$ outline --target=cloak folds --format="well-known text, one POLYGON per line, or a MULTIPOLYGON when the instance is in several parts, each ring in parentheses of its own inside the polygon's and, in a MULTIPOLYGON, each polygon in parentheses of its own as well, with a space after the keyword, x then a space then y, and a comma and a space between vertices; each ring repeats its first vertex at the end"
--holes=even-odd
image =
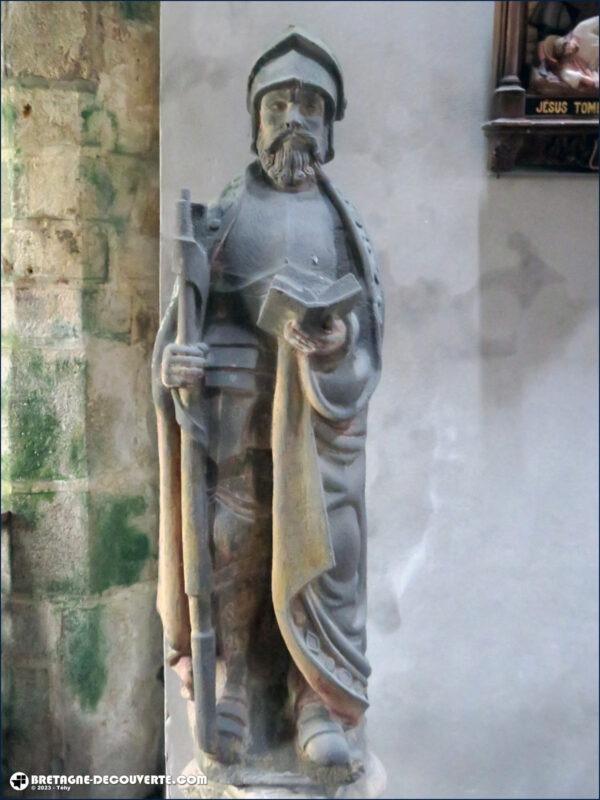
MULTIPOLYGON (((380 375, 383 305, 378 275, 370 243, 353 207, 339 195, 319 169, 318 181, 336 210, 347 233, 354 272, 363 288, 363 297, 353 319, 350 345, 335 363, 319 364, 317 358, 301 356, 286 343, 279 341, 271 433, 273 466, 272 531, 272 598, 277 622, 287 649, 300 672, 332 711, 350 724, 355 724, 368 706, 366 688, 370 668, 365 657, 364 613, 366 558, 366 529, 364 509, 364 450, 367 404, 380 375), (336 567, 331 521, 333 515, 347 512, 357 521, 361 540, 358 570, 354 580, 340 587, 330 572, 336 567)), ((171 393, 161 385, 160 368, 164 347, 176 337, 176 301, 172 299, 157 336, 153 359, 153 387, 158 422, 160 481, 159 583, 157 604, 170 650, 167 661, 173 666, 181 656, 190 654, 190 624, 183 579, 183 558, 181 538, 179 432, 171 393)), ((223 233, 205 241, 209 253, 218 252, 232 224, 245 185, 243 179, 229 186, 216 207, 209 209, 207 232, 218 226, 210 226, 210 218, 219 218, 223 233)), ((247 178, 258 168, 256 163, 248 167, 247 178)), ((199 237, 210 236, 198 230, 199 237)))

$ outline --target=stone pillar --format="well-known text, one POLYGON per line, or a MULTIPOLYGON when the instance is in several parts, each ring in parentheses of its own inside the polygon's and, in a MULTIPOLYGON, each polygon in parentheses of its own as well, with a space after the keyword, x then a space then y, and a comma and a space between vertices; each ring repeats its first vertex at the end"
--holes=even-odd
MULTIPOLYGON (((158 314, 158 158, 159 4, 144 2, 3 2, 3 297, 3 510, 11 511, 9 616, 7 738, 5 749, 8 770, 41 773, 131 774, 160 772, 162 724, 161 638, 155 603, 157 507, 157 473, 149 365, 158 314)), ((77 787, 77 797, 115 797, 115 787, 77 787)), ((148 796, 149 786, 119 786, 119 796, 148 796)))

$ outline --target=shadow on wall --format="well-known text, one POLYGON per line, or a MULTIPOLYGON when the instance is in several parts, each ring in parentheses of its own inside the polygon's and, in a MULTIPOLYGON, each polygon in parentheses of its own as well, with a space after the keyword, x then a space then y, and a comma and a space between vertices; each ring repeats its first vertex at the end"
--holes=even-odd
MULTIPOLYGON (((580 325, 597 313, 597 256, 593 256, 594 242, 590 236, 590 217, 597 205, 595 177, 571 176, 565 178, 549 175, 524 180, 518 177, 489 182, 487 192, 480 206, 480 279, 474 290, 479 307, 477 344, 481 358, 481 402, 483 413, 491 414, 499 407, 518 404, 525 384, 534 382, 548 364, 566 357, 569 343, 580 325)), ((454 301, 459 305, 463 303, 467 318, 474 298, 468 294, 454 301)))

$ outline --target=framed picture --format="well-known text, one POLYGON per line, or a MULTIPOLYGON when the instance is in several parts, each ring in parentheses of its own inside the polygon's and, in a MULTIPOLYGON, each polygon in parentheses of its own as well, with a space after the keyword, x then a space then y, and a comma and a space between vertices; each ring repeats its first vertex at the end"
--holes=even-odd
POLYGON ((597 2, 566 2, 562 0, 538 0, 527 2, 501 0, 495 3, 494 36, 494 89, 491 120, 483 127, 490 140, 490 170, 499 173, 521 168, 581 172, 598 171, 598 131, 600 103, 598 93, 599 16, 597 2))

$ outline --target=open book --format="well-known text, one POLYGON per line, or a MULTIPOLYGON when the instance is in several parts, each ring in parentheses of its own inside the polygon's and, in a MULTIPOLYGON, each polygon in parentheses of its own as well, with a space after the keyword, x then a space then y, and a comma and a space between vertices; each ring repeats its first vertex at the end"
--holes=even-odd
POLYGON ((342 317, 351 311, 362 292, 361 285, 353 274, 348 273, 341 278, 333 281, 320 273, 307 271, 291 265, 273 278, 259 315, 258 326, 270 334, 281 337, 286 323, 290 320, 296 320, 306 331, 322 329, 328 318, 334 315, 342 317))

